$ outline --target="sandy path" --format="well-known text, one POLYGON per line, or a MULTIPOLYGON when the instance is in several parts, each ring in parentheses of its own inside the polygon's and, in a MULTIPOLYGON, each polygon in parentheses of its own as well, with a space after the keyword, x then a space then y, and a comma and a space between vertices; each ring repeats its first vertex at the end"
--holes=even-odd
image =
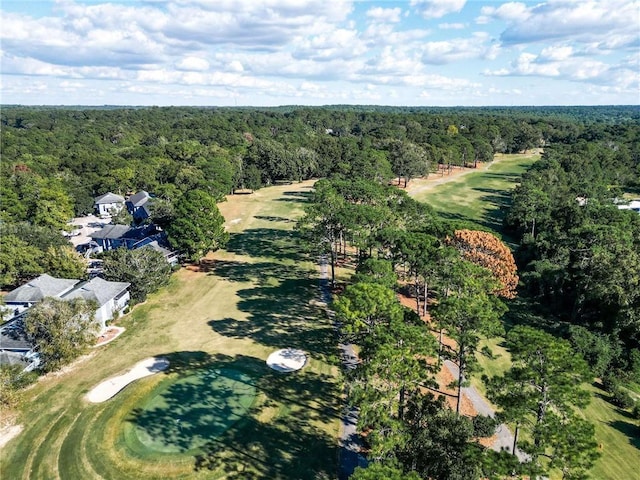
POLYGON ((407 186, 406 191, 411 196, 415 196, 432 189, 437 186, 457 179, 463 176, 473 173, 482 172, 488 170, 491 166, 504 160, 509 157, 501 156, 496 156, 492 162, 487 162, 485 163, 479 162, 477 168, 470 168, 456 167, 447 175, 442 175, 439 173, 432 173, 426 178, 413 179, 407 186))
POLYGON ((93 403, 98 403, 106 401, 114 396, 130 383, 138 379, 155 374, 168 368, 170 362, 166 359, 161 357, 151 357, 139 362, 130 370, 124 374, 104 381, 92 389, 86 396, 87 400, 93 403))
POLYGON ((23 429, 23 425, 11 425, 0 430, 0 448, 1 448, 20 433, 23 429))

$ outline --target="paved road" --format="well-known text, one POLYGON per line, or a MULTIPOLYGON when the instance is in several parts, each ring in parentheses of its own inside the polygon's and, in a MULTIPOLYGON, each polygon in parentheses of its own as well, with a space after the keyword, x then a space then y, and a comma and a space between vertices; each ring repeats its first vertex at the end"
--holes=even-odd
MULTIPOLYGON (((359 453, 361 445, 359 436, 357 433, 358 409, 352 406, 346 405, 341 419, 340 436, 340 445, 338 475, 339 480, 347 480, 357 466, 366 466, 366 459, 359 453)), ((328 315, 333 318, 333 312, 328 309, 331 299, 331 293, 329 275, 329 268, 326 257, 321 257, 320 262, 320 272, 321 276, 320 285, 320 291, 321 301, 326 305, 327 309, 328 315)), ((358 359, 353 345, 348 343, 344 344, 340 342, 339 347, 342 362, 344 369, 353 369, 357 367, 358 359)), ((340 333, 340 324, 334 320, 334 326, 338 334, 340 333)))
MULTIPOLYGON (((494 417, 495 411, 480 394, 475 387, 463 387, 461 390, 463 395, 466 395, 471 402, 477 412, 482 415, 494 417)), ((506 424, 500 424, 496 431, 497 438, 491 448, 496 451, 506 450, 510 452, 513 445, 514 437, 506 424)), ((455 379, 458 379, 458 366, 449 360, 446 360, 444 363, 455 379)), ((516 454, 521 462, 529 461, 529 456, 516 448, 516 454)))

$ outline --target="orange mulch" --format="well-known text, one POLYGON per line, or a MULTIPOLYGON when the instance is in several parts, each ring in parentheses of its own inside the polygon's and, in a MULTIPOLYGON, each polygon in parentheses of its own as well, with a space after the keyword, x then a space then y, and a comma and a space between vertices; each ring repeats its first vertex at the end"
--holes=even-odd
POLYGON ((111 341, 121 334, 125 330, 121 327, 112 326, 107 328, 107 330, 101 335, 97 339, 96 346, 102 345, 111 341))

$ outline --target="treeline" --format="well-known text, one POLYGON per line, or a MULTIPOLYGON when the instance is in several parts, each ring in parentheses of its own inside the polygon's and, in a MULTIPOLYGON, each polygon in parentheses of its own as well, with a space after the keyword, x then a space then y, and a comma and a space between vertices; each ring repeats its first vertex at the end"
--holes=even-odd
POLYGON ((523 284, 522 293, 530 298, 547 320, 549 328, 570 339, 585 356, 598 376, 620 376, 640 382, 640 242, 640 214, 630 210, 619 210, 615 203, 623 201, 624 192, 640 194, 640 139, 637 129, 620 128, 615 140, 594 139, 590 142, 583 141, 570 145, 554 145, 546 149, 542 159, 529 170, 513 193, 511 206, 506 217, 506 227, 520 240, 516 254, 523 284))
POLYGON ((426 173, 437 165, 470 165, 491 159, 494 153, 507 153, 559 143, 572 144, 579 140, 608 139, 618 135, 617 129, 638 127, 633 121, 626 120, 622 113, 632 117, 633 110, 606 109, 617 122, 605 121, 601 109, 589 110, 594 116, 551 115, 545 109, 540 112, 491 109, 454 109, 405 111, 394 109, 291 108, 287 111, 273 109, 149 108, 80 109, 4 107, 1 114, 2 136, 2 220, 14 222, 28 220, 37 224, 58 227, 73 216, 91 211, 93 198, 108 191, 123 193, 146 190, 160 197, 176 201, 186 190, 204 190, 218 199, 238 188, 254 189, 281 180, 295 180, 339 174, 347 177, 390 178, 398 175, 408 180, 426 173))

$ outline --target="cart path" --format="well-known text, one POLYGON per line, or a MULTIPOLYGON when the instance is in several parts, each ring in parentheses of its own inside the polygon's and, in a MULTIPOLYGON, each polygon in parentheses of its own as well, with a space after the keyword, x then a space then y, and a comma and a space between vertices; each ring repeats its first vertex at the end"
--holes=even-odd
MULTIPOLYGON (((366 459, 359 453, 361 446, 360 438, 357 432, 357 426, 359 411, 356 407, 345 405, 340 423, 338 473, 339 480, 347 480, 357 466, 366 466, 366 459)), ((333 319, 335 314, 329 308, 331 300, 330 277, 327 258, 323 255, 320 259, 320 291, 321 301, 325 306, 328 315, 333 319)), ((345 369, 352 369, 357 367, 358 359, 353 345, 340 343, 339 347, 342 364, 345 369)), ((334 326, 336 333, 340 334, 340 324, 334 320, 334 326)))
MULTIPOLYGON (((495 416, 495 411, 476 389, 475 387, 463 387, 460 392, 470 400, 478 414, 493 417, 495 416)), ((496 451, 506 450, 510 453, 513 446, 514 436, 506 424, 500 424, 496 430, 496 439, 490 448, 496 451)), ((456 379, 458 378, 459 367, 449 360, 446 360, 444 363, 447 368, 456 379)), ((527 462, 530 458, 528 455, 516 448, 516 454, 520 462, 527 462)))

